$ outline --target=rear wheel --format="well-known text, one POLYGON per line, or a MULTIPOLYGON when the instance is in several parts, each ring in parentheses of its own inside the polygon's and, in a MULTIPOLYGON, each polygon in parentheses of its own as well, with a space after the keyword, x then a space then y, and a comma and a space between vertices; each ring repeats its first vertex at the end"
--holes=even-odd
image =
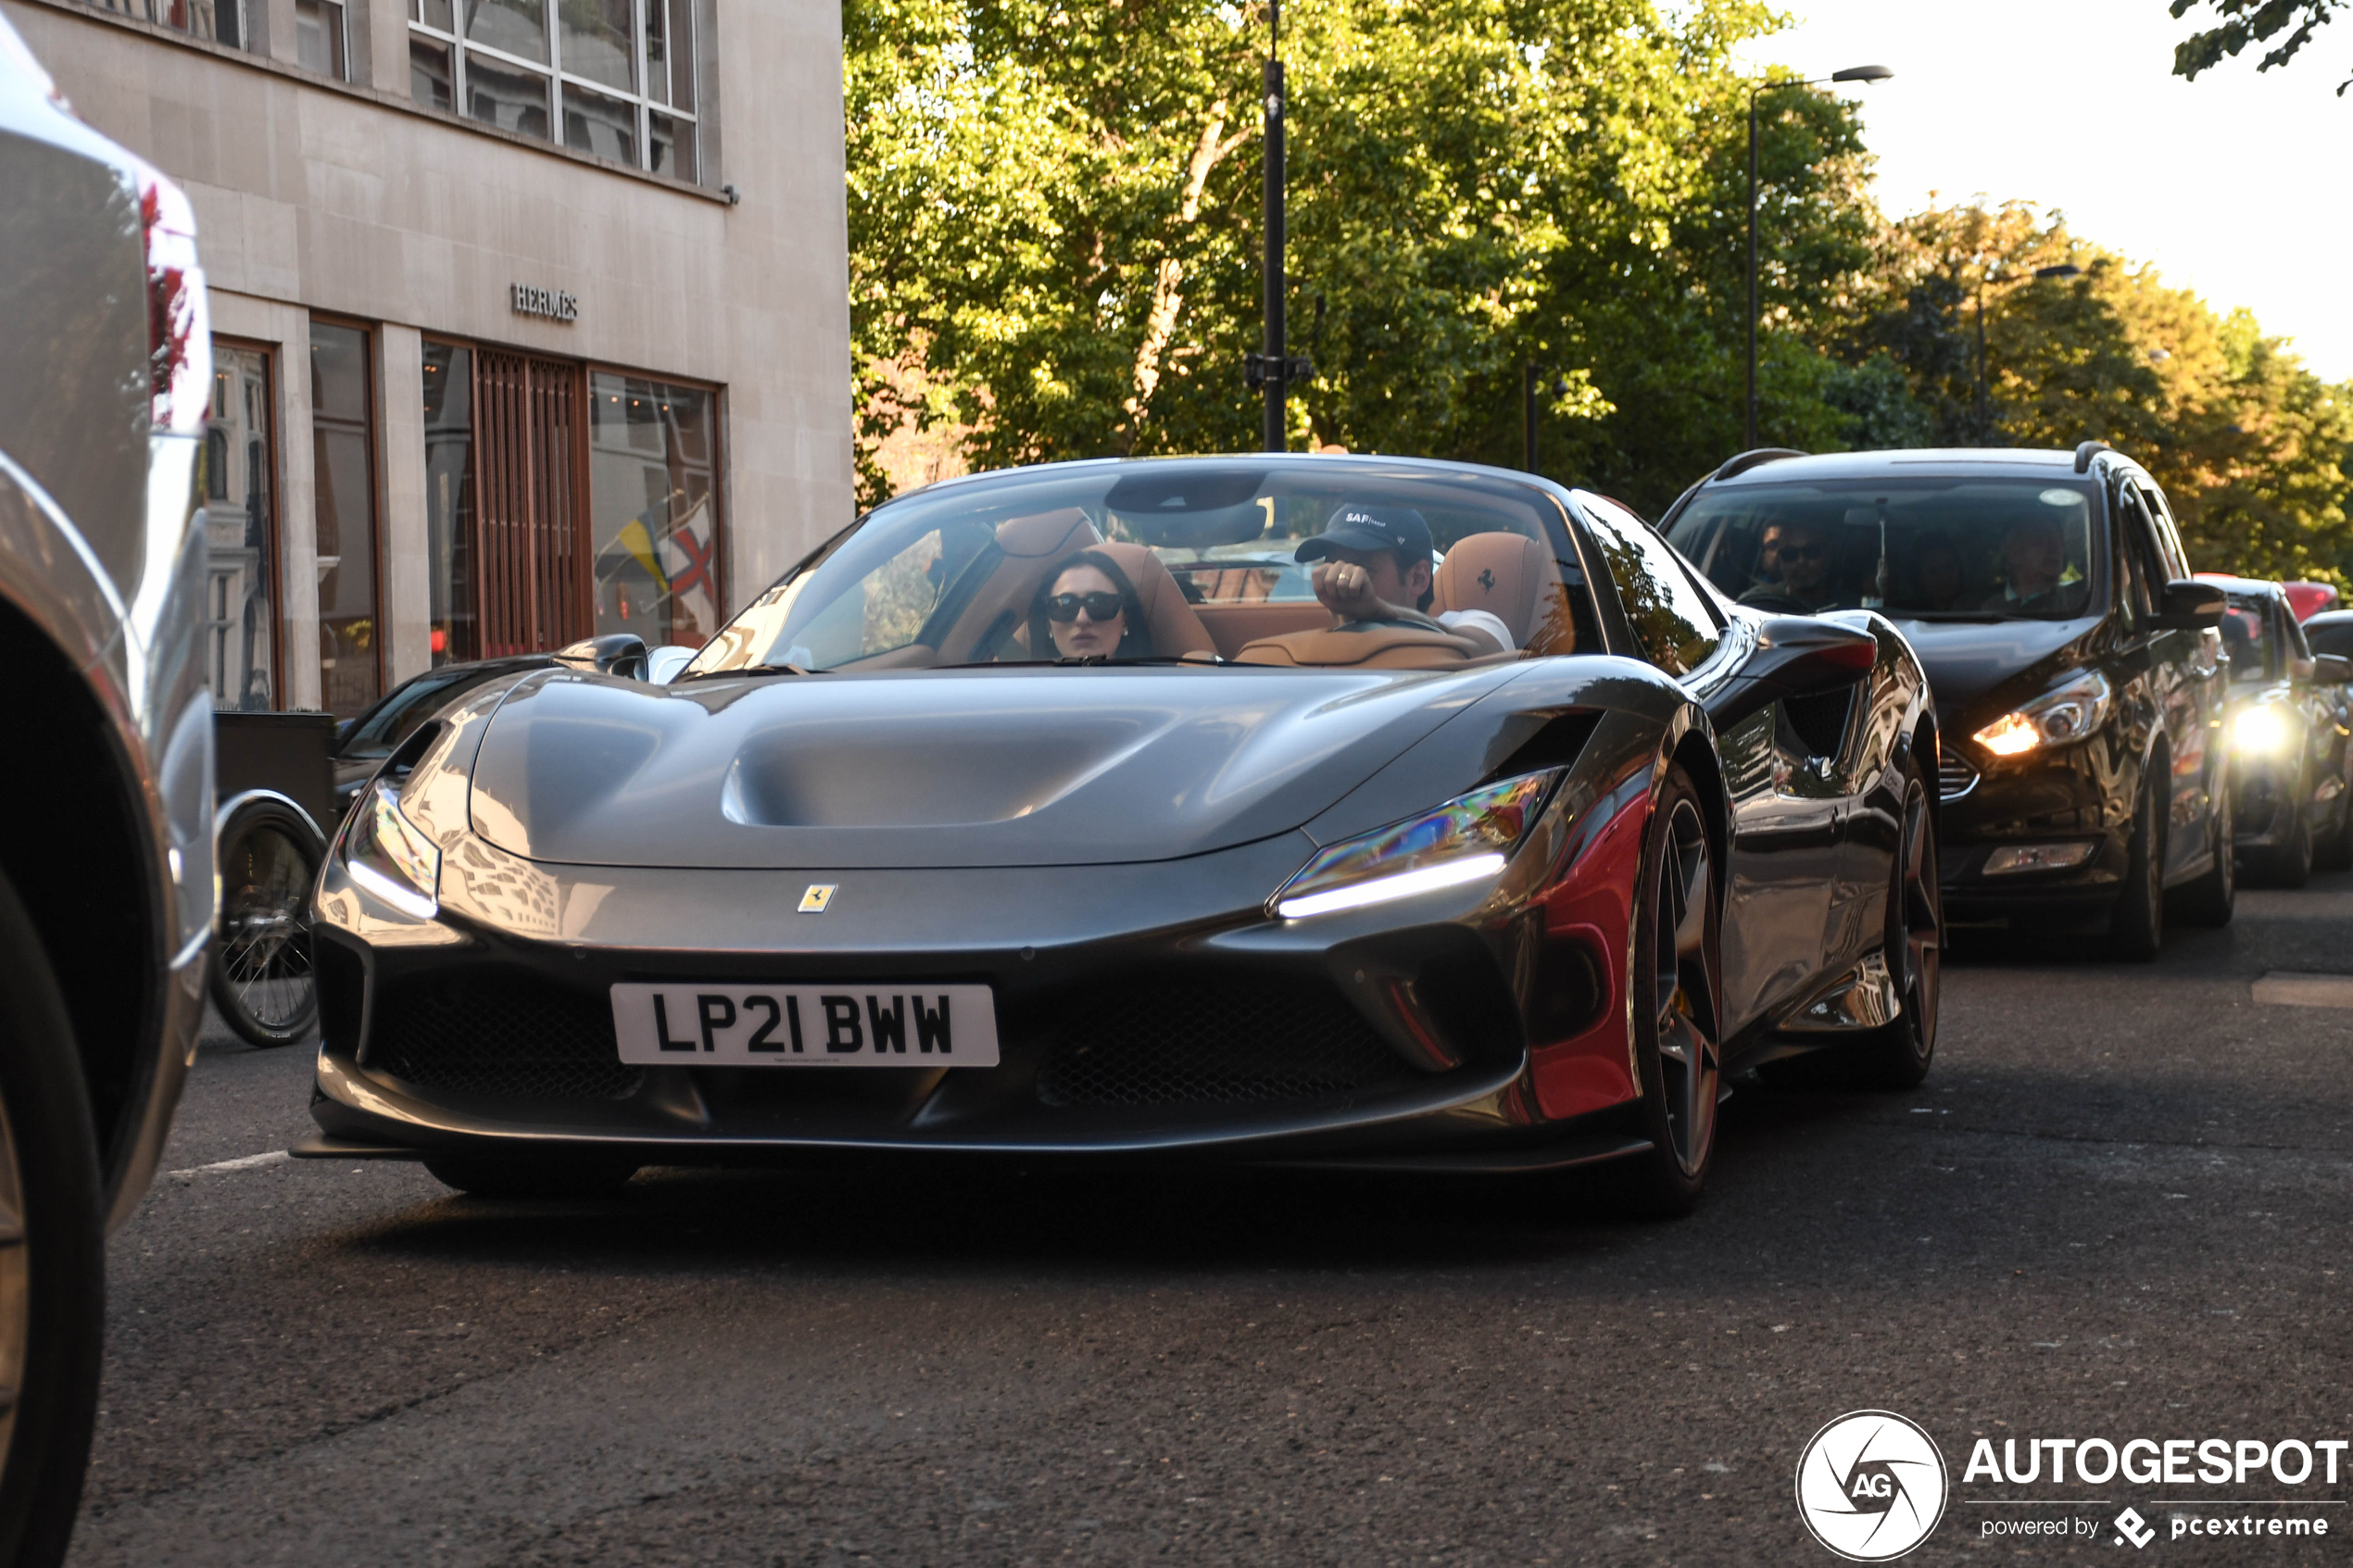
POLYGON ((2213 863, 2196 879, 2173 892, 2174 912, 2184 924, 2216 929, 2230 923, 2234 909, 2236 852, 2233 806, 2227 784, 2211 797, 2209 839, 2213 854, 2213 863))
POLYGON ((96 1148, 70 1023, 39 936, 5 878, 0 878, 0 1562, 15 1568, 47 1568, 62 1561, 76 1514, 96 1412, 104 1322, 103 1217, 96 1148))
POLYGON ((1633 1044, 1641 1081, 1642 1129, 1653 1141, 1649 1151, 1602 1166, 1594 1173, 1605 1201, 1633 1215, 1665 1218, 1686 1214, 1696 1205, 1712 1161, 1721 1086, 1720 939, 1717 879, 1698 793, 1682 769, 1671 767, 1646 831, 1635 928, 1633 1044))
POLYGON ((2168 815, 2158 797, 2171 776, 2161 757, 2153 763, 2144 785, 2128 849, 2128 865, 2124 886, 2114 906, 2108 948, 2114 957, 2130 961, 2153 961, 2162 945, 2164 922, 2163 872, 2168 815))
POLYGON ((490 1199, 548 1199, 605 1198, 616 1192, 636 1173, 637 1162, 625 1157, 560 1151, 533 1156, 481 1155, 443 1155, 424 1160, 425 1170, 443 1184, 470 1196, 490 1199))
POLYGON ((235 1033, 256 1047, 282 1047, 303 1037, 316 1021, 318 1003, 312 967, 308 902, 325 849, 309 823, 289 805, 266 797, 240 807, 220 833, 220 907, 209 974, 210 993, 222 1018, 235 1033))

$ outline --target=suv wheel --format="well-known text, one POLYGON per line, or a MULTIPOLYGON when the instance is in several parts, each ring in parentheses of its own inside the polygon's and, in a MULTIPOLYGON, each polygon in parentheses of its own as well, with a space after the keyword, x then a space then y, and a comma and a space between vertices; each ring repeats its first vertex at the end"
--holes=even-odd
POLYGON ((104 1321, 103 1215, 96 1148, 71 1026, 40 938, 5 877, 0 877, 0 1391, 14 1390, 14 1400, 0 1409, 0 1562, 15 1568, 49 1568, 62 1561, 76 1515, 96 1413, 104 1321))
POLYGON ((2113 956, 2128 961, 2153 962, 2162 944, 2164 909, 2163 871, 2169 814, 2158 803, 2158 788, 2170 776, 2161 754, 2153 763, 2145 781, 2128 851, 2128 865, 2124 886, 2115 904, 2108 944, 2113 956))

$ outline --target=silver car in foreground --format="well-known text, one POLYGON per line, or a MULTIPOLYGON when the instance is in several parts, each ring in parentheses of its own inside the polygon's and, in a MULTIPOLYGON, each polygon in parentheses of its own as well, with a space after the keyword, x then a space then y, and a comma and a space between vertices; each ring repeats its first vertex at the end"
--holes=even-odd
POLYGON ((195 1047, 214 904, 211 707, 198 640, 206 563, 195 512, 211 370, 205 293, 186 197, 151 169, 77 119, 6 19, 0 19, 0 659, 21 695, 0 782, 0 1565, 53 1564, 65 1555, 94 1423, 103 1329, 104 1234, 134 1208, 152 1176, 195 1047))

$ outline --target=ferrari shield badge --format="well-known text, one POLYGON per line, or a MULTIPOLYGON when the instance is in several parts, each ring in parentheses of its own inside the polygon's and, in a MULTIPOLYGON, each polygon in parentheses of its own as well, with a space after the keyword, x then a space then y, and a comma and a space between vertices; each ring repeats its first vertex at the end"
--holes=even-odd
POLYGON ((825 912, 837 888, 837 884, 818 884, 807 886, 798 907, 798 912, 825 912))

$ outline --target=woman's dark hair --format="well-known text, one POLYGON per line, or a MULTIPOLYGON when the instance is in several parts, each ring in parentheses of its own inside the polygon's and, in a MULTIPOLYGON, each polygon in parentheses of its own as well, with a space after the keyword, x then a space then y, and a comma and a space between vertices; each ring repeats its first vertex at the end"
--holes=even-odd
POLYGON ((1062 559, 1042 578, 1034 596, 1029 613, 1029 646, 1032 658, 1051 659, 1059 657, 1047 610, 1056 583, 1068 571, 1082 565, 1099 571, 1112 583, 1123 604, 1123 635, 1110 658, 1122 659, 1149 658, 1153 652, 1139 594, 1126 573, 1110 555, 1086 548, 1062 559))

